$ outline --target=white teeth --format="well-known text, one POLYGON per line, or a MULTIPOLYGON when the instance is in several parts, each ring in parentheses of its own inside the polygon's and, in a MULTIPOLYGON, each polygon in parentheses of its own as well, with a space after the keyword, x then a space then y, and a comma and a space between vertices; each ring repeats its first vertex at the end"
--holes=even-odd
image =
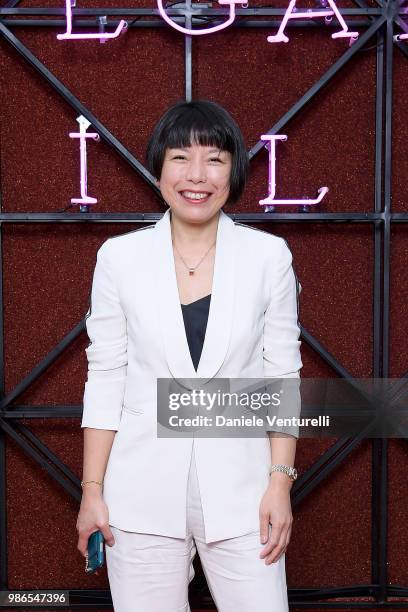
POLYGON ((181 193, 183 194, 182 195, 190 199, 197 199, 197 200, 206 198, 210 194, 206 193, 196 193, 185 191, 181 193))

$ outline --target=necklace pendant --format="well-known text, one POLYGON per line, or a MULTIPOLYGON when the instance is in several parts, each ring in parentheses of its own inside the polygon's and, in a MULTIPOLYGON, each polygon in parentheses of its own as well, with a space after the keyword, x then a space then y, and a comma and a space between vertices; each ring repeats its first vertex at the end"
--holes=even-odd
POLYGON ((190 268, 189 269, 189 274, 191 277, 194 273, 194 269, 190 268))

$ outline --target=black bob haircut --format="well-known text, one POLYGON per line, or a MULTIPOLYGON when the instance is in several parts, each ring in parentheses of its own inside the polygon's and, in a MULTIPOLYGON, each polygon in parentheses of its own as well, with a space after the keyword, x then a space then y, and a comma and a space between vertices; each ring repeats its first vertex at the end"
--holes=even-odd
POLYGON ((189 102, 181 101, 171 106, 159 120, 155 126, 148 142, 145 161, 149 172, 159 180, 167 148, 175 148, 188 147, 194 144, 217 147, 221 150, 230 152, 232 156, 232 165, 230 177, 230 191, 226 204, 235 204, 243 193, 249 174, 249 158, 243 136, 239 127, 228 111, 218 104, 208 100, 198 100, 189 102))

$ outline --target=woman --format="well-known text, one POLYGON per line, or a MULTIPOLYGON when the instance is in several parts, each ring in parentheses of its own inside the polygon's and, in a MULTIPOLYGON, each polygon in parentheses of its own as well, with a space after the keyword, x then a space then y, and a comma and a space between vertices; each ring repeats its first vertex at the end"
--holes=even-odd
POLYGON ((299 377, 301 364, 298 316, 298 294, 300 287, 294 272, 290 250, 282 238, 232 221, 222 208, 236 203, 243 191, 248 176, 248 157, 242 134, 230 114, 216 103, 204 100, 178 103, 168 109, 153 131, 147 150, 147 165, 157 182, 168 208, 158 223, 107 240, 98 252, 86 325, 91 344, 86 349, 89 367, 85 386, 83 419, 84 437, 83 497, 77 523, 79 551, 85 556, 89 535, 100 528, 106 541, 106 562, 115 612, 189 612, 188 585, 194 575, 192 564, 197 549, 216 606, 220 612, 288 611, 284 555, 291 536, 292 518, 290 499, 297 436, 271 433, 262 437, 207 437, 158 435, 158 379, 213 381, 219 378, 299 377))

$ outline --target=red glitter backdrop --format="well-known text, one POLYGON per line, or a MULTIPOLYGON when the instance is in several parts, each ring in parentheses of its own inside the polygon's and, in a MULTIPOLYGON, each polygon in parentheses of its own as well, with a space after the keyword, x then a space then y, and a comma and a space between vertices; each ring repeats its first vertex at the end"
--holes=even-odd
MULTIPOLYGON (((85 316, 97 249, 107 237, 134 229, 133 224, 3 224, 2 233, 4 298, 5 392, 10 391, 85 316)), ((171 103, 184 98, 184 36, 167 28, 135 29, 103 45, 96 41, 57 41, 55 28, 15 28, 15 34, 105 125, 141 162, 152 126, 171 103)), ((283 130, 289 140, 277 145, 278 198, 313 197, 320 185, 329 186, 321 212, 374 212, 376 51, 372 48, 361 50, 283 130)), ((230 28, 216 34, 193 38, 193 99, 208 98, 228 108, 241 127, 249 150, 347 49, 348 41, 330 39, 331 30, 323 28, 291 28, 289 44, 267 44, 268 29, 230 28)), ((373 377, 373 224, 338 223, 266 223, 258 226, 286 238, 293 252, 295 268, 303 289, 300 298, 300 323, 356 377, 373 377)), ((5 42, 1 41, 1 187, 3 212, 57 212, 79 195, 79 147, 67 134, 77 129, 76 112, 5 42)), ((295 511, 292 540, 286 555, 288 587, 311 587, 371 583, 371 441, 366 439, 295 511)), ((79 505, 9 438, 6 443, 9 589, 107 587, 106 570, 94 577, 85 577, 84 560, 77 549, 76 517, 79 505)), ((93 210, 101 212, 163 212, 163 207, 143 180, 107 144, 88 141, 88 192, 99 199, 93 210)), ((388 583, 408 585, 408 511, 406 484, 407 455, 404 440, 389 440, 389 494, 388 583)), ((81 404, 87 368, 85 349, 88 341, 84 332, 17 402, 32 405, 81 404)), ((408 257, 406 224, 393 224, 391 232, 390 321, 390 377, 403 376, 407 369, 407 275, 408 257)), ((392 212, 408 212, 408 123, 407 118, 408 62, 394 47, 392 212)), ((82 475, 82 437, 78 418, 21 420, 78 475, 82 475)), ((267 196, 268 154, 265 148, 252 162, 250 183, 239 205, 224 212, 263 212, 257 201, 267 196)), ((296 463, 302 474, 334 441, 299 440, 296 463)), ((331 377, 336 375, 304 342, 302 346, 303 377, 331 377)), ((104 0, 102 6, 156 6, 152 0, 104 0)), ((23 0, 21 7, 62 7, 58 0, 23 0)), ((94 0, 85 0, 81 7, 101 6, 94 0)), ((351 2, 341 1, 340 8, 355 7, 351 2)))

